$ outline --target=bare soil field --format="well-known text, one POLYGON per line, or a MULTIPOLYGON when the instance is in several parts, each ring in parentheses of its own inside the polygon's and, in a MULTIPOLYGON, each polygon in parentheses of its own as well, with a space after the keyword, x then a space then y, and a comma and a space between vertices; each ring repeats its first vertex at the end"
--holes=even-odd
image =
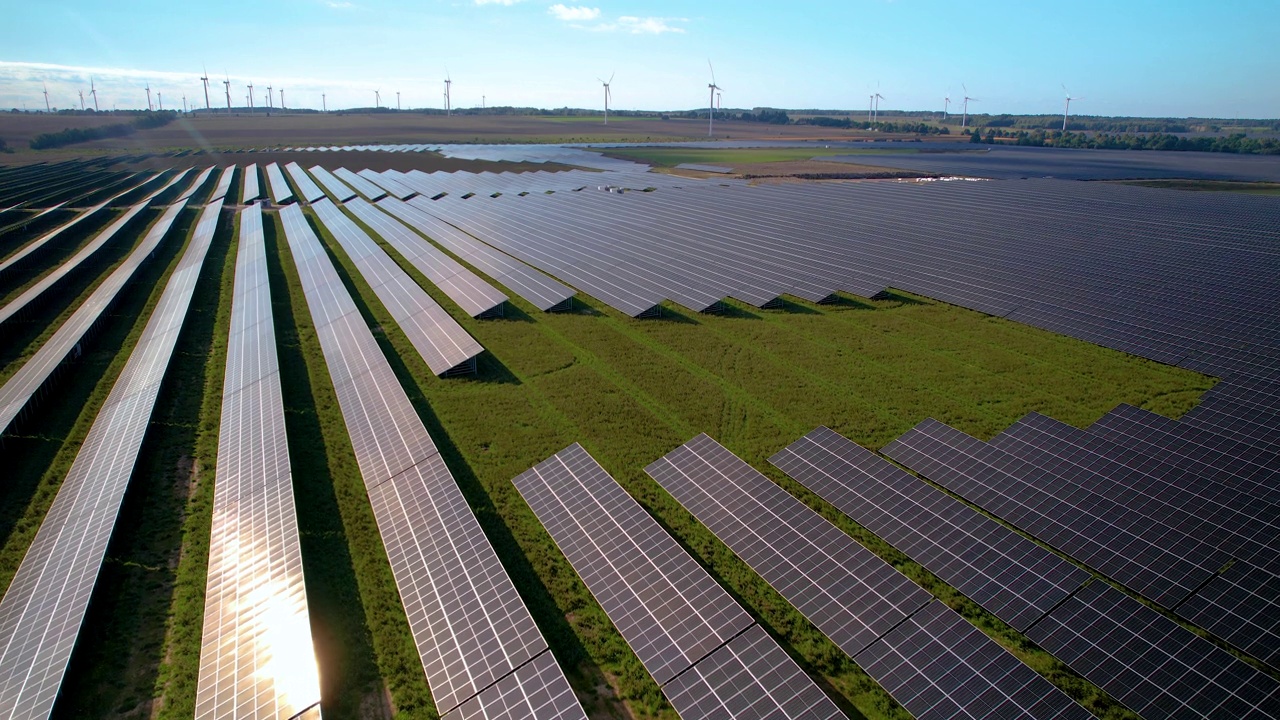
POLYGON ((398 153, 378 151, 349 151, 329 152, 301 151, 297 152, 212 152, 175 157, 171 155, 153 155, 135 160, 127 160, 111 165, 112 169, 146 170, 214 166, 280 163, 296 162, 304 168, 321 165, 329 169, 344 167, 353 170, 369 169, 379 172, 387 170, 407 171, 416 169, 425 172, 445 171, 494 172, 556 171, 570 169, 563 165, 551 163, 518 163, 448 158, 435 153, 398 153))

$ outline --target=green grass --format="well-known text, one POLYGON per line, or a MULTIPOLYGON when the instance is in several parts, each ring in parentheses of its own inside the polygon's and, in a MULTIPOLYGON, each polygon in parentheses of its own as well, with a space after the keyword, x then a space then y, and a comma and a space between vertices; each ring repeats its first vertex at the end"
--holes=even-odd
POLYGON ((776 635, 806 668, 820 677, 852 713, 871 718, 904 716, 867 676, 641 471, 643 466, 700 432, 707 432, 956 608, 1038 670, 1104 717, 1132 716, 1043 651, 769 466, 767 456, 822 423, 865 445, 879 448, 930 415, 986 439, 1034 409, 1078 426, 1091 422, 1122 401, 1178 416, 1194 404, 1212 379, 1046 332, 901 293, 880 301, 845 300, 829 307, 790 302, 781 310, 760 310, 735 304, 724 316, 697 316, 673 309, 664 319, 635 321, 587 298, 577 313, 543 314, 517 300, 506 319, 477 321, 460 312, 432 286, 425 286, 491 353, 482 357, 476 378, 441 380, 431 374, 341 253, 335 252, 386 348, 393 350, 398 373, 462 488, 580 695, 602 703, 598 714, 610 716, 614 693, 639 717, 673 717, 660 693, 510 483, 512 476, 578 440, 776 635), (599 693, 600 677, 613 686, 599 693))
POLYGON ((1245 182, 1190 180, 1146 180, 1142 181, 1123 181, 1127 184, 1149 187, 1192 191, 1231 192, 1269 196, 1280 196, 1280 183, 1260 182, 1245 182))
POLYGON ((644 162, 659 167, 670 167, 685 163, 732 165, 797 161, 806 161, 818 156, 837 154, 890 154, 915 152, 915 149, 867 150, 827 149, 815 146, 803 148, 769 148, 713 149, 661 147, 625 148, 610 148, 606 155, 644 162))

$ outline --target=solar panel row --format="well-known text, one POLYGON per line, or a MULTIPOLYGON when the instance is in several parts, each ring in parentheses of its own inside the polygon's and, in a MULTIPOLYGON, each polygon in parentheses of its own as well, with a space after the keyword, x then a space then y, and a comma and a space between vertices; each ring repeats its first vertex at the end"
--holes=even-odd
POLYGON ((308 203, 314 203, 326 197, 326 195, 295 161, 286 164, 285 168, 294 182, 301 194, 301 198, 308 203))
POLYGON ((268 281, 261 206, 254 204, 242 211, 232 304, 217 458, 199 679, 195 705, 196 719, 232 718, 258 720, 295 717, 320 703, 320 694, 303 573, 268 281))
POLYGON ((242 204, 248 204, 261 198, 264 197, 260 189, 260 185, 258 168, 256 163, 251 163, 244 168, 241 174, 241 194, 242 204))
POLYGON ((843 716, 835 706, 709 574, 578 444, 574 444, 513 479, 513 483, 636 655, 683 719, 749 717, 831 718, 843 716))
POLYGON ((989 717, 1089 717, 1087 711, 929 593, 703 433, 647 467, 646 472, 878 682, 916 718, 989 717))
MULTIPOLYGON (((0 707, 7 720, 34 720, 48 717, 56 699, 108 545, 147 427, 219 218, 222 203, 217 201, 205 207, 192 237, 138 341, 92 425, 43 522, 0 603, 0 707)), ((186 204, 182 200, 170 208, 169 220, 186 204)), ((156 243, 166 233, 152 229, 156 243)), ((149 253, 153 246, 134 253, 149 253)))
POLYGON ((293 192, 277 163, 273 162, 266 165, 265 169, 272 200, 277 205, 282 205, 296 201, 293 192))
MULTIPOLYGON (((148 208, 150 203, 159 195, 174 187, 186 176, 189 171, 182 171, 176 175, 164 186, 127 210, 59 266, 48 273, 0 309, 0 325, 18 317, 34 303, 55 288, 77 268, 94 255, 115 238, 131 221, 148 208)), ((191 193, 207 176, 202 176, 193 184, 184 197, 180 197, 177 201, 185 201, 191 193)))
POLYGON ((554 671, 518 673, 519 669, 550 651, 457 485, 299 206, 281 207, 280 216, 338 401, 437 709, 445 717, 493 687, 501 700, 486 695, 481 704, 517 701, 525 703, 518 714, 525 717, 585 717, 558 666, 554 671), (520 695, 508 690, 512 673, 517 673, 520 695), (550 708, 540 706, 547 697, 555 700, 550 708))
POLYGON ((209 199, 211 201, 224 199, 229 192, 230 186, 234 177, 236 169, 235 164, 222 169, 217 185, 209 199))
POLYGON ((385 191, 387 195, 403 201, 407 200, 417 195, 417 192, 388 175, 365 169, 356 174, 385 191))
POLYGON ((324 189, 339 203, 344 203, 358 196, 356 192, 323 167, 317 165, 310 168, 310 172, 324 189))
POLYGON ((15 422, 25 414, 45 391, 55 372, 66 360, 79 352, 82 343, 99 322, 136 271, 148 260, 169 231, 181 210, 185 207, 187 201, 180 201, 169 206, 131 253, 90 295, 53 334, 0 388, 0 436, 11 430, 15 422))
POLYGON ((1156 612, 1097 581, 1081 586, 1090 575, 828 429, 820 427, 773 456, 771 462, 1002 619, 1015 615, 1018 629, 1143 717, 1165 717, 1157 708, 1178 707, 1173 716, 1206 717, 1248 716, 1226 712, 1227 708, 1258 708, 1280 699, 1272 679, 1156 612), (971 566, 948 558, 948 544, 954 543, 983 559, 971 566), (1037 579, 1046 575, 1054 578, 1053 585, 1037 579), (983 558, 982 545, 992 548, 983 558))
POLYGON ((543 312, 571 308, 574 291, 531 267, 487 245, 429 214, 413 203, 403 203, 391 197, 379 202, 377 206, 433 240, 446 250, 495 280, 543 312))
POLYGON ((340 209, 330 201, 321 201, 312 205, 321 221, 357 267, 362 276, 433 373, 440 376, 475 372, 477 357, 485 350, 444 309, 422 290, 402 268, 340 209))
POLYGON ((351 188, 371 202, 376 202, 387 197, 387 193, 379 187, 363 177, 363 176, 345 168, 339 168, 333 172, 336 177, 351 186, 351 188))
POLYGON ((382 212, 366 201, 356 198, 347 202, 344 207, 395 249, 405 259, 472 317, 502 316, 507 296, 414 232, 397 219, 382 212))

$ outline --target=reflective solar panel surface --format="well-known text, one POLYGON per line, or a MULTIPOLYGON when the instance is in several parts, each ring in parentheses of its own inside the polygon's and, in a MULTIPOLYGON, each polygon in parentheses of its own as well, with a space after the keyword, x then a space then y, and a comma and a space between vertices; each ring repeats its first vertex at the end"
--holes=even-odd
POLYGON ((293 192, 285 179, 283 174, 278 164, 273 162, 265 166, 266 175, 270 189, 273 202, 278 205, 282 205, 294 201, 295 199, 293 192))
POLYGON ((196 695, 196 719, 270 720, 293 717, 320 702, 320 686, 311 634, 295 508, 268 281, 261 206, 251 205, 241 212, 219 438, 212 517, 199 682, 196 695))

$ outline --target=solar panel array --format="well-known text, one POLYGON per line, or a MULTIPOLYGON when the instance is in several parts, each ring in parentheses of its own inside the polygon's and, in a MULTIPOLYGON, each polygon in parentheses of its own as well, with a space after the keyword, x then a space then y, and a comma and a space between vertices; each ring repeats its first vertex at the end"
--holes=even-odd
POLYGON ((333 203, 326 200, 312 205, 321 221, 357 267, 362 276, 433 373, 439 376, 476 372, 476 358, 485 350, 380 247, 333 203))
POLYGON ((358 174, 345 168, 339 168, 332 173, 342 181, 350 185, 352 189, 372 202, 376 202, 388 196, 385 191, 358 174))
MULTIPOLYGON (((34 720, 48 717, 56 699, 108 545, 147 427, 219 218, 220 200, 205 207, 192 237, 138 341, 96 417, 0 604, 0 716, 10 720, 34 720)), ((181 201, 170 208, 174 213, 186 203, 181 201)))
POLYGON ((847 654, 916 717, 1090 717, 1082 707, 891 566, 703 433, 647 467, 645 471, 847 654))
POLYGON ((1227 717, 1225 707, 1266 707, 1277 699, 1275 681, 1152 609, 1097 581, 1084 585, 1090 575, 828 429, 820 427, 770 458, 771 462, 1000 618, 1008 621, 1068 665, 1144 717, 1164 717, 1157 708, 1180 707, 1172 716, 1227 717), (1174 678, 1198 677, 1200 682, 1173 682, 1174 678), (1206 708, 1202 693, 1216 698, 1206 708))
POLYGON ((437 709, 444 717, 491 688, 517 683, 521 693, 501 692, 501 700, 485 696, 480 704, 523 701, 519 716, 557 718, 585 718, 561 671, 517 672, 550 651, 399 382, 299 207, 292 205, 280 209, 285 232, 352 445, 437 709), (548 708, 533 705, 548 696, 555 701, 548 708))
POLYGON ((187 202, 180 201, 169 206, 131 253, 90 295, 17 371, 0 388, 0 436, 9 431, 17 420, 25 414, 45 391, 55 372, 67 359, 78 352, 82 341, 97 325, 134 274, 150 257, 167 234, 187 202))
POLYGON ((220 718, 255 720, 290 719, 319 704, 320 694, 303 573, 268 280, 261 206, 254 204, 241 212, 239 249, 236 262, 217 457, 199 680, 194 707, 197 720, 220 718))
POLYGON ((513 483, 636 655, 683 719, 745 717, 831 718, 844 716, 727 592, 578 444, 574 444, 513 479, 513 483))
MULTIPOLYGON (((148 207, 155 198, 175 186, 190 172, 183 171, 174 175, 167 184, 127 210, 82 247, 73 255, 0 309, 0 323, 5 323, 19 316, 29 307, 67 278, 69 274, 113 240, 119 232, 148 207)), ((207 177, 207 172, 196 179, 178 201, 185 201, 207 177)))
POLYGON ((217 184, 212 194, 209 199, 211 201, 223 199, 227 196, 236 171, 236 165, 231 165, 222 170, 217 184))
POLYGON ((296 198, 283 173, 277 163, 272 162, 264 166, 272 200, 277 205, 282 205, 294 202, 296 198))
POLYGON ((356 174, 385 191, 388 196, 404 201, 417 195, 416 191, 406 186, 387 174, 375 172, 371 170, 365 169, 356 174))
POLYGON ((345 206, 357 219, 376 233, 429 280, 472 317, 502 316, 507 296, 427 241, 394 217, 382 212, 366 201, 356 198, 346 202, 345 206))
POLYGON ((1090 578, 1088 573, 967 506, 827 428, 821 426, 772 456, 770 462, 857 522, 1018 630, 1026 629, 1090 578))
POLYGON ((571 307, 575 291, 516 259, 479 241, 475 238, 423 211, 414 204, 401 202, 393 198, 387 198, 377 203, 379 207, 426 236, 465 262, 483 272, 540 310, 555 311, 571 307))

